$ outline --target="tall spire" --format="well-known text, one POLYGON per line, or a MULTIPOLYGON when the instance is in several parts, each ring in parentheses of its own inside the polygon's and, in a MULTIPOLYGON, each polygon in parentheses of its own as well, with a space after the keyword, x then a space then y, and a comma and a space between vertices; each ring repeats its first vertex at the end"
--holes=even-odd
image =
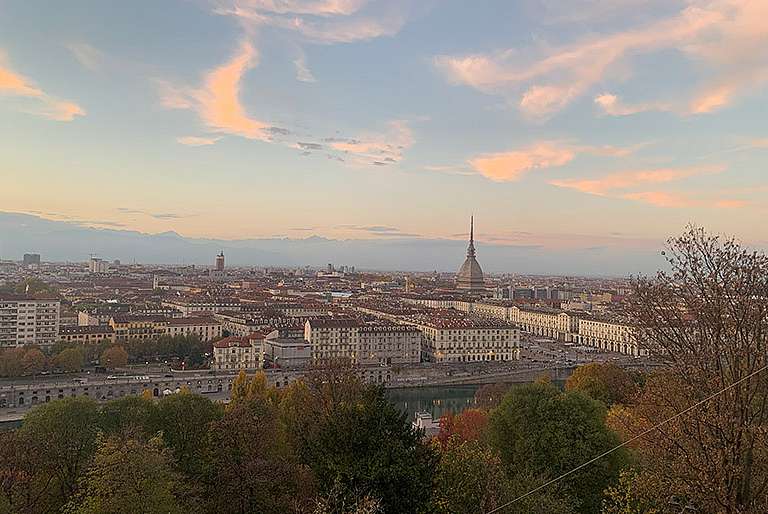
POLYGON ((476 254, 475 248, 474 247, 473 224, 473 215, 471 215, 470 236, 469 244, 467 252, 467 256, 470 257, 474 258, 476 254))

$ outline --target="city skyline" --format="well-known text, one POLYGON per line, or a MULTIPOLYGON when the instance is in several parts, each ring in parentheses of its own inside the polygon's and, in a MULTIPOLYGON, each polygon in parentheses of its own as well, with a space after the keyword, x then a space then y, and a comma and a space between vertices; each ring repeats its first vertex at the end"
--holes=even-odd
POLYGON ((40 7, 28 2, 5 2, 0 9, 0 134, 14 145, 3 145, 5 180, 0 192, 2 209, 85 226, 228 240, 278 237, 300 239, 313 235, 337 239, 466 239, 465 222, 471 211, 481 220, 475 239, 486 244, 588 250, 606 243, 628 256, 640 246, 648 252, 692 222, 764 247, 765 181, 762 171, 768 149, 768 134, 764 126, 768 62, 760 47, 768 33, 765 3, 746 0, 648 2, 622 1, 607 9, 597 2, 518 1, 471 7, 462 2, 201 0, 123 5, 72 3, 57 16, 43 16, 40 7))

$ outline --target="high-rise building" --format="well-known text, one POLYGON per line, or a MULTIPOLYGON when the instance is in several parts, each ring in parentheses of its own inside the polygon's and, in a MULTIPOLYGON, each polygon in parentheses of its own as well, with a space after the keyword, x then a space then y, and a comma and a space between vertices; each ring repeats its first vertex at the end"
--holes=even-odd
POLYGON ((90 273, 107 273, 109 270, 109 263, 101 258, 91 257, 89 263, 89 269, 90 273))
POLYGON ((224 271, 225 267, 225 258, 222 250, 216 257, 215 263, 215 267, 216 271, 224 271))
POLYGON ((41 259, 39 254, 32 253, 28 253, 23 255, 23 265, 25 266, 36 265, 40 265, 41 259))
POLYGON ((57 341, 60 322, 60 299, 53 297, 35 297, 24 295, 0 294, 0 347, 8 347, 30 345, 52 345, 57 341))
POLYGON ((470 236, 466 259, 457 274, 456 281, 456 288, 469 291, 481 291, 485 290, 485 284, 482 270, 476 259, 476 251, 474 246, 473 229, 473 217, 471 217, 470 236))

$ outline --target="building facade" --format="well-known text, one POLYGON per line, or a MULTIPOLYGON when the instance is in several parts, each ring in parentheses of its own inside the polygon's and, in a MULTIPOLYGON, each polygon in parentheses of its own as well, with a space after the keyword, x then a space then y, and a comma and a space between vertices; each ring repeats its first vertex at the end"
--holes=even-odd
POLYGON ((52 345, 57 341, 60 322, 60 300, 53 297, 35 297, 24 295, 10 295, 0 295, 0 347, 9 347, 29 345, 52 345))

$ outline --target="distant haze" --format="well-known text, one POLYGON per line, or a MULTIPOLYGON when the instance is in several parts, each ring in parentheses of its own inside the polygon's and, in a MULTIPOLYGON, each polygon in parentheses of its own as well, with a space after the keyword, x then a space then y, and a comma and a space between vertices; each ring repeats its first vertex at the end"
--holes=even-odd
MULTIPOLYGON (((125 263, 212 265, 216 253, 223 249, 228 266, 296 266, 353 265, 360 269, 453 272, 462 264, 466 250, 466 240, 403 238, 338 240, 312 236, 301 239, 284 238, 227 240, 187 238, 173 232, 149 234, 126 230, 92 228, 71 222, 54 221, 31 215, 12 213, 0 213, 0 259, 20 260, 25 252, 40 253, 44 261, 86 261, 91 253, 108 260, 119 259, 125 263)), ((478 259, 484 270, 491 273, 624 276, 631 274, 652 272, 663 263, 660 256, 661 244, 653 248, 628 248, 606 246, 583 248, 548 248, 531 245, 502 245, 477 242, 478 259)))

